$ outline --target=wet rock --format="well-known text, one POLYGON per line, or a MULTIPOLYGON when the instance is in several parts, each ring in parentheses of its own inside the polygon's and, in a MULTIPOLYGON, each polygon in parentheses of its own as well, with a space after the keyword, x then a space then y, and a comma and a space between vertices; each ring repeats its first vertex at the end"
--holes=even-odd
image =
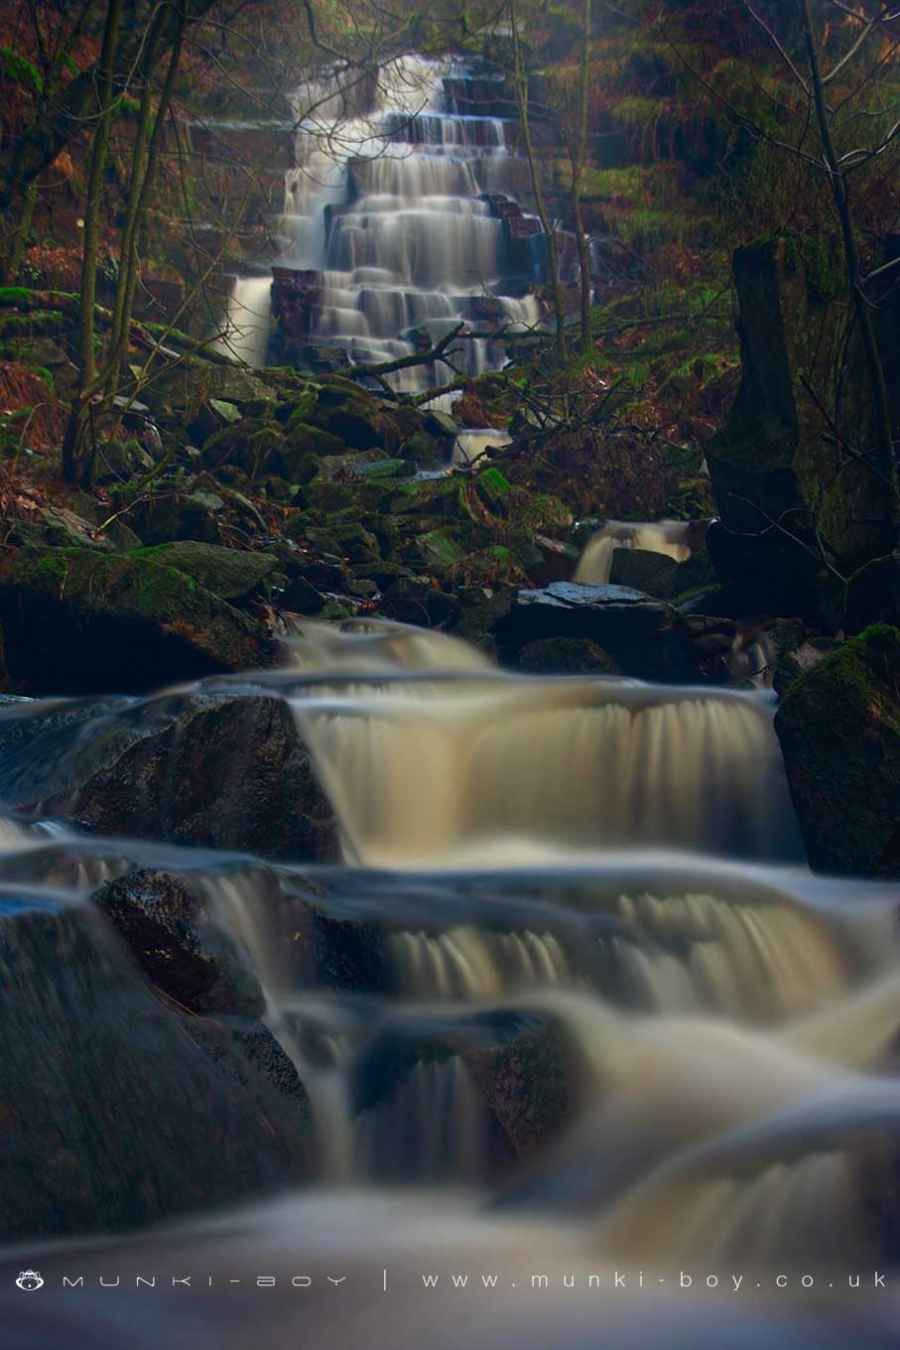
POLYGON ((571 1094, 567 1079, 567 1054, 553 1020, 538 1014, 488 1009, 483 1012, 394 1018, 370 1041, 358 1063, 352 1088, 353 1106, 357 1112, 373 1112, 397 1098, 417 1066, 446 1062, 458 1056, 484 1101, 485 1142, 493 1165, 503 1168, 539 1149, 558 1133, 570 1116, 571 1094))
POLYGON ((141 540, 146 544, 151 545, 187 540, 215 544, 221 541, 221 517, 225 504, 217 494, 203 492, 185 493, 170 491, 156 493, 151 497, 137 500, 129 511, 128 519, 141 540))
POLYGON ((457 598, 437 588, 428 578, 411 576, 394 580, 384 593, 380 610, 386 618, 427 628, 452 628, 459 614, 459 603, 457 598))
POLYGON ((788 686, 774 721, 783 752, 787 777, 812 867, 836 874, 900 877, 900 630, 881 624, 844 643, 788 686))
POLYGON ((516 665, 519 651, 527 644, 544 638, 565 638, 588 639, 610 655, 626 674, 652 679, 687 679, 695 672, 687 642, 673 625, 673 612, 667 604, 619 586, 591 586, 559 581, 539 590, 520 590, 510 613, 496 625, 493 632, 504 661, 516 665))
POLYGON ((298 575, 291 580, 281 595, 279 601, 281 607, 299 614, 314 615, 321 611, 325 603, 324 597, 308 579, 298 575))
POLYGON ((172 680, 194 678, 207 674, 250 669, 273 662, 274 644, 260 626, 182 572, 136 554, 110 556, 83 549, 57 549, 34 554, 8 554, 0 558, 0 612, 10 673, 27 693, 64 693, 148 690, 172 680))
POLYGON ((91 897, 118 933, 151 983, 193 1013, 232 1014, 258 1018, 265 1012, 265 1000, 261 987, 232 940, 210 922, 207 904, 199 891, 192 891, 179 876, 165 872, 138 870, 103 885, 91 897))
POLYGON ((262 589, 279 569, 279 559, 272 554, 232 549, 195 541, 181 541, 135 551, 132 556, 176 569, 190 577, 205 589, 223 600, 241 600, 262 589))
POLYGON ((0 1034, 5 1048, 0 1067, 0 1235, 5 1242, 69 1232, 82 1234, 130 1229, 194 1210, 236 1203, 302 1180, 309 1170, 311 1130, 308 1102, 298 1079, 278 1085, 265 1065, 266 1043, 273 1054, 270 1034, 255 1019, 191 1016, 164 1002, 146 985, 97 910, 79 906, 58 913, 30 912, 0 919, 0 1034))
POLYGON ((681 565, 674 559, 664 554, 642 549, 628 549, 618 548, 613 551, 609 580, 612 584, 631 588, 657 598, 668 599, 681 590, 678 578, 681 565))
POLYGON ((518 661, 520 669, 529 673, 556 675, 617 675, 621 673, 615 661, 595 643, 588 639, 568 638, 546 638, 527 643, 519 652, 518 661))
POLYGON ((61 816, 98 832, 206 846, 295 859, 326 860, 338 855, 332 810, 322 792, 288 706, 278 698, 196 693, 164 696, 136 707, 119 700, 77 702, 50 709, 36 705, 29 716, 0 715, 0 801, 37 816, 61 816))

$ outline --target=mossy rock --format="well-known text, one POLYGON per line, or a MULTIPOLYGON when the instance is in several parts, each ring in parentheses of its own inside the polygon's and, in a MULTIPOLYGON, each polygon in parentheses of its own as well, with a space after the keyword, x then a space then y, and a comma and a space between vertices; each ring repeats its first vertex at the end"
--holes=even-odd
POLYGON ((117 691, 144 691, 175 680, 253 668, 272 662, 272 644, 259 626, 183 572, 141 555, 104 555, 84 549, 54 549, 32 554, 8 554, 0 558, 0 614, 10 675, 26 692, 54 694, 117 691))
POLYGON ((468 554, 450 567, 446 578, 455 586, 469 587, 524 586, 528 584, 527 574, 522 564, 513 552, 504 545, 494 545, 468 554))
POLYGON ((465 549, 455 537, 453 531, 446 526, 422 534, 416 538, 416 549, 427 569, 440 573, 448 572, 465 557, 465 549))
POLYGON ((326 528, 307 527, 302 535, 307 542, 325 552, 334 553, 354 563, 375 562, 381 558, 381 552, 378 540, 374 534, 359 523, 347 522, 331 522, 326 528))
POLYGON ((841 874, 900 877, 900 628, 877 624, 847 642, 789 685, 774 721, 783 752, 788 780, 812 866, 819 870, 841 874))
POLYGON ((203 492, 186 494, 175 491, 156 495, 150 498, 137 500, 127 518, 143 543, 149 545, 191 540, 212 544, 219 543, 221 536, 220 516, 225 504, 216 494, 203 492))
POLYGON ((401 445, 399 453, 406 462, 413 463, 421 469, 437 469, 449 460, 447 440, 430 435, 427 431, 418 430, 401 445))
POLYGON ((344 511, 352 511, 357 517, 382 510, 387 500, 387 494, 391 489, 390 481, 386 484, 382 481, 362 481, 358 480, 330 481, 317 477, 304 484, 304 499, 310 509, 328 514, 344 511))
POLYGON ((272 554, 227 548, 195 541, 181 541, 136 550, 130 556, 177 569, 223 600, 241 599, 262 588, 280 569, 279 559, 272 554))
POLYGON ((171 372, 156 379, 145 389, 143 397, 154 412, 174 409, 192 416, 197 415, 203 405, 214 399, 234 404, 244 413, 262 412, 267 405, 275 406, 277 395, 273 389, 256 375, 241 368, 194 361, 178 363, 171 372))
POLYGON ((339 437, 302 419, 292 417, 286 429, 282 452, 285 472, 290 476, 294 465, 301 462, 311 455, 318 459, 343 454, 348 450, 345 442, 339 437))

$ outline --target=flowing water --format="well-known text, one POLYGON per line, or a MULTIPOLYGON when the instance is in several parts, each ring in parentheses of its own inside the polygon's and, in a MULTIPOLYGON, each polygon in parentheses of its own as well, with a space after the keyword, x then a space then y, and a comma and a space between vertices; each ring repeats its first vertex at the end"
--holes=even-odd
MULTIPOLYGON (((533 328, 539 321, 538 303, 526 290, 540 268, 539 226, 527 217, 534 260, 512 288, 503 224, 486 194, 515 195, 522 183, 522 161, 509 147, 511 122, 501 117, 460 114, 457 107, 472 77, 457 60, 404 56, 384 65, 373 82, 351 70, 335 69, 300 86, 293 97, 296 121, 295 166, 286 176, 280 267, 317 276, 319 289, 308 341, 336 348, 353 362, 384 362, 411 355, 419 343, 431 344, 462 323, 467 335, 454 344, 453 362, 408 368, 388 377, 397 390, 416 391, 450 383, 458 373, 475 375, 506 364, 504 344, 489 333, 533 328)), ((252 365, 263 365, 270 329, 269 279, 239 278, 230 302, 231 347, 252 365)), ((499 99, 503 84, 481 77, 481 84, 495 84, 499 99)))
MULTIPOLYGON (((876 1294, 873 1272, 894 1270, 900 1090, 893 1067, 900 1002, 895 887, 815 877, 804 864, 765 693, 652 686, 631 680, 526 678, 500 672, 471 647, 438 634, 374 622, 302 627, 287 669, 218 679, 148 699, 105 699, 95 715, 79 703, 11 704, 0 710, 8 732, 67 726, 66 741, 33 741, 54 749, 35 802, 53 797, 46 785, 130 727, 153 726, 172 699, 259 695, 285 704, 338 819, 340 857, 320 865, 86 835, 27 813, 0 825, 0 972, 24 1030, 52 1017, 55 966, 28 966, 36 924, 79 923, 85 955, 67 959, 68 1010, 53 1027, 52 1069, 76 1101, 93 1041, 77 1038, 110 1005, 138 1018, 147 987, 88 900, 97 884, 137 866, 178 874, 261 981, 265 1020, 308 1088, 313 1113, 311 1187, 274 1199, 261 1182, 258 1205, 135 1236, 7 1251, 6 1266, 39 1268, 46 1281, 85 1274, 77 1310, 61 1291, 41 1303, 46 1324, 25 1324, 16 1346, 119 1346, 127 1320, 129 1342, 226 1347, 488 1345, 714 1346, 892 1344, 890 1295, 876 1294), (191 1296, 169 1279, 194 1276, 191 1296), (102 1274, 121 1283, 98 1293, 102 1274)), ((165 1110, 130 1127, 148 1175, 165 1159, 165 1110)), ((215 1148, 235 1149, 257 1121, 239 1119, 215 1148)), ((154 1074, 176 1073, 177 1063, 159 1059, 154 1074)))
POLYGON ((691 522, 668 521, 637 523, 631 522, 607 521, 588 543, 579 562, 574 579, 579 583, 595 585, 607 584, 610 580, 614 552, 619 549, 639 549, 663 554, 680 563, 688 560, 692 552, 690 536, 695 527, 691 522))

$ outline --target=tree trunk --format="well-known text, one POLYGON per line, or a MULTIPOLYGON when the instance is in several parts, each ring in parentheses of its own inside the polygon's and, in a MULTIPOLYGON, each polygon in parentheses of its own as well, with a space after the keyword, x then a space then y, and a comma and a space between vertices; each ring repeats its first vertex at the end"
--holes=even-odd
POLYGON ((95 392, 97 377, 96 357, 94 348, 95 326, 96 282, 100 243, 104 177, 106 168, 110 125, 114 101, 114 75, 124 0, 109 0, 105 23, 99 69, 99 80, 84 221, 84 236, 80 298, 79 346, 81 363, 79 389, 72 406, 63 447, 63 473, 69 482, 77 481, 81 464, 81 449, 86 423, 86 411, 95 392))
POLYGON ((558 254, 555 235, 546 208, 539 168, 536 162, 530 128, 528 80, 520 40, 515 0, 511 0, 510 13, 514 55, 514 81, 517 105, 536 208, 547 242, 549 280, 556 323, 556 348, 559 359, 564 360, 566 355, 565 309, 559 275, 558 254))
POLYGON ((894 454, 889 396, 870 307, 864 290, 863 276, 849 195, 848 182, 837 155, 831 131, 831 114, 826 102, 818 47, 812 15, 811 0, 799 0, 800 14, 810 73, 816 118, 834 201, 842 232, 850 300, 860 331, 872 398, 878 472, 887 484, 891 498, 890 509, 892 523, 900 528, 900 495, 896 462, 894 454))
POLYGON ((592 0, 584 0, 583 15, 583 41, 580 68, 578 116, 578 128, 574 154, 572 158, 572 209, 576 234, 580 276, 581 349, 584 354, 589 354, 593 349, 591 323, 592 284, 590 250, 584 228, 581 207, 581 183, 587 156, 588 135, 590 40, 592 28, 592 0))

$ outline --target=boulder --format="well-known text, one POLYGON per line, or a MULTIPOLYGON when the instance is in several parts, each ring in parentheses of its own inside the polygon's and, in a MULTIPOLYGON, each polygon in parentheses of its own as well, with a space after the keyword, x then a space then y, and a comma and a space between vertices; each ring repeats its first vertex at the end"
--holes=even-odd
POLYGON ((263 628, 181 571, 138 554, 108 555, 85 549, 52 549, 35 554, 13 553, 0 557, 0 614, 10 675, 26 692, 51 694, 148 690, 174 680, 196 678, 207 674, 246 670, 273 663, 275 647, 263 628))
POLYGON ((174 568, 188 576, 220 599, 229 601, 243 599, 264 588, 280 568, 279 559, 272 554, 233 549, 195 541, 181 541, 135 550, 131 556, 174 568))
POLYGON ((123 699, 84 701, 51 706, 18 704, 0 709, 0 802, 34 816, 59 816, 101 833, 198 845, 298 860, 330 860, 338 855, 333 811, 322 791, 288 705, 278 698, 195 692, 163 696, 135 706, 123 699))
POLYGON ((167 543, 182 540, 192 540, 210 544, 220 543, 221 537, 221 519, 224 508, 224 501, 216 493, 198 491, 190 493, 175 491, 160 491, 150 497, 138 499, 130 509, 128 519, 142 542, 149 545, 167 543))
POLYGON ((821 871, 862 876, 900 877, 900 629, 879 624, 846 642, 788 685, 774 721, 783 753, 788 781, 812 867, 821 871))
POLYGON ((618 548, 613 551, 609 577, 612 584, 631 588, 657 598, 669 599, 681 589, 678 578, 681 565, 674 559, 662 553, 636 548, 618 548))
MULTIPOLYGON (((377 1141, 379 1113, 404 1102, 404 1091, 417 1068, 459 1061, 482 1101, 482 1142, 491 1172, 509 1170, 517 1160, 529 1156, 557 1136, 570 1119, 572 1100, 565 1044, 553 1019, 535 1013, 490 1009, 483 1012, 392 1018, 367 1045, 357 1063, 351 1089, 353 1110, 370 1120, 377 1141)), ((408 1109, 415 1110, 415 1098, 408 1101, 408 1109)), ((386 1123, 393 1124, 396 1116, 391 1112, 386 1123)), ((407 1166, 418 1160, 405 1158, 407 1166)))
POLYGON ((137 440, 132 438, 125 441, 111 440, 99 443, 95 471, 95 478, 98 483, 126 482, 139 475, 146 474, 154 468, 155 461, 137 440))
POLYGON ((150 982, 189 1011, 202 1014, 231 1014, 256 1018, 263 1017, 266 1005, 262 989, 233 940, 212 922, 201 890, 192 891, 183 879, 171 873, 138 869, 103 885, 91 897, 115 929, 150 982))
POLYGON ((310 1170, 311 1122, 305 1091, 269 1032, 254 1018, 217 1015, 214 1019, 187 1014, 148 988, 98 909, 78 905, 57 913, 31 911, 0 918, 0 1037, 5 1048, 0 1067, 0 1118, 4 1143, 0 1155, 0 1240, 8 1243, 28 1238, 128 1230, 188 1212, 258 1199, 261 1194, 301 1182, 310 1170), (274 1081, 268 1056, 281 1057, 281 1086, 274 1081))
MULTIPOLYGON (((874 440, 873 407, 858 333, 847 331, 846 280, 839 257, 827 241, 783 235, 739 248, 734 256, 742 358, 742 383, 724 430, 704 446, 722 526, 709 541, 719 573, 737 594, 739 607, 748 610, 816 615, 822 602, 831 603, 825 553, 844 575, 891 550, 896 541, 890 498, 877 465, 867 461, 874 440), (849 457, 840 445, 841 436, 858 452, 849 457)), ((889 391, 900 433, 900 386, 889 391)))
POLYGON ((569 638, 544 638, 527 643, 518 653, 519 669, 534 674, 559 675, 617 675, 621 673, 615 661, 601 648, 589 639, 569 638))
POLYGON ((519 590, 510 613, 495 626, 494 635, 503 660, 516 665, 521 648, 534 641, 547 638, 588 639, 610 655, 626 674, 651 679, 689 679, 696 673, 686 640, 674 625, 674 612, 663 602, 622 587, 608 585, 592 586, 558 581, 540 590, 519 590))
POLYGON ((172 367, 170 371, 154 378, 142 391, 142 396, 155 414, 164 415, 173 410, 189 421, 200 416, 201 410, 211 400, 233 404, 245 415, 262 409, 277 402, 277 393, 257 375, 242 367, 193 361, 182 361, 172 367))

